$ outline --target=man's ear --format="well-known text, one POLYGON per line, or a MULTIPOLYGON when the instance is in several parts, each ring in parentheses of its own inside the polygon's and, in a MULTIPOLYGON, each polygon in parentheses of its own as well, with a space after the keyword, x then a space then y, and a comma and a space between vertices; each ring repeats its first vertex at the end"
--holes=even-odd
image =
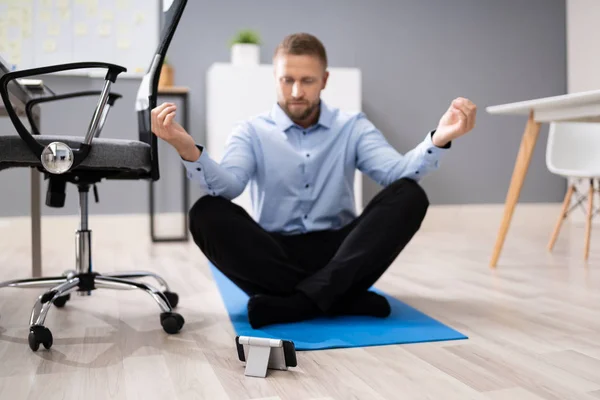
POLYGON ((325 89, 329 75, 329 71, 326 70, 324 75, 323 82, 321 90, 325 89))

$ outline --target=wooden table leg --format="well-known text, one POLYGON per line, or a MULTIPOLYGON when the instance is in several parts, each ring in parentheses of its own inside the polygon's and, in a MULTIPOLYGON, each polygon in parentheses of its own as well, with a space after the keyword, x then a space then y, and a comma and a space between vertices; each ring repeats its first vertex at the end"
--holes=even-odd
POLYGON ((586 223, 585 235, 584 254, 584 259, 587 261, 589 257, 590 241, 591 229, 593 214, 593 208, 594 186, 594 180, 590 179, 589 185, 588 200, 588 205, 586 223))
POLYGON ((516 160, 511 181, 505 202, 504 212, 503 216, 490 263, 490 267, 496 267, 497 262, 505 240, 514 211, 517 202, 528 170, 533 153, 539 134, 541 124, 535 121, 533 111, 531 111, 523 135, 518 154, 516 160))

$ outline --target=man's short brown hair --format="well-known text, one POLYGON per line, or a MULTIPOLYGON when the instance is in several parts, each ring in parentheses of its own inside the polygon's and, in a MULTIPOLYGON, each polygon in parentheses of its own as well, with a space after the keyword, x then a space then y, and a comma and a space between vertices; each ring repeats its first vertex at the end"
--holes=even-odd
POLYGON ((327 56, 325 48, 321 41, 316 37, 308 33, 296 33, 287 35, 277 47, 274 53, 274 59, 278 54, 309 55, 317 56, 323 63, 325 68, 328 65, 327 56))

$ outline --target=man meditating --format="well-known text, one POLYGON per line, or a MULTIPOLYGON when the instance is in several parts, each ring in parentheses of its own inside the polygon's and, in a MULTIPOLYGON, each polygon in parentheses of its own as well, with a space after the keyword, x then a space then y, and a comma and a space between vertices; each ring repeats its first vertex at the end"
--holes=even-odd
POLYGON ((422 142, 404 155, 396 151, 363 113, 347 113, 327 105, 320 97, 328 78, 326 50, 320 41, 309 33, 287 35, 276 49, 273 60, 278 100, 272 109, 237 126, 230 135, 222 161, 218 163, 174 120, 176 105, 165 102, 152 111, 152 131, 159 137, 174 147, 181 157, 189 178, 201 187, 203 195, 189 211, 190 230, 195 242, 210 261, 249 296, 248 315, 251 326, 257 328, 271 324, 295 322, 322 316, 354 315, 388 317, 391 307, 385 298, 368 290, 382 275, 419 229, 429 205, 428 197, 417 181, 438 167, 438 162, 453 140, 472 130, 475 124, 476 106, 466 98, 456 98, 440 120, 436 129, 426 134, 422 142), (356 168, 384 187, 367 205, 361 215, 355 215, 353 184, 356 168), (243 192, 250 185, 254 217, 231 201, 243 192))

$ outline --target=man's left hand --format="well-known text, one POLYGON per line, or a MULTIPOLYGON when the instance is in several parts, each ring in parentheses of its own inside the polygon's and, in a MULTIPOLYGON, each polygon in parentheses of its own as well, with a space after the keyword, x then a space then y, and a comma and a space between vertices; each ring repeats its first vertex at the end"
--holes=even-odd
POLYGON ((444 147, 451 141, 456 139, 472 130, 475 124, 477 106, 472 102, 465 98, 460 97, 452 101, 449 108, 440 120, 432 139, 434 144, 439 147, 444 147))

